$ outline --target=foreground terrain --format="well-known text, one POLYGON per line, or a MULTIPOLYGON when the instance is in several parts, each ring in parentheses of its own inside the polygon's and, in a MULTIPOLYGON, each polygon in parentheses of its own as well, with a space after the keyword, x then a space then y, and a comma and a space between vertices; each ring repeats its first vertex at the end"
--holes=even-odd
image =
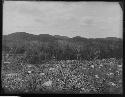
POLYGON ((107 59, 98 60, 98 59, 90 61, 84 60, 63 60, 59 61, 53 60, 46 62, 42 64, 32 64, 24 63, 17 58, 16 58, 11 57, 8 61, 5 61, 5 59, 3 59, 2 64, 2 86, 4 90, 5 93, 55 93, 83 93, 106 94, 121 94, 122 92, 122 59, 109 58, 107 59))

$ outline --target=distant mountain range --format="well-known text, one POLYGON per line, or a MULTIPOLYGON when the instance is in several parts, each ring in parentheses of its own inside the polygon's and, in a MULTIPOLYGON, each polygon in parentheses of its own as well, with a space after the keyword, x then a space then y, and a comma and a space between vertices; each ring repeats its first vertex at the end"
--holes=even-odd
POLYGON ((15 32, 17 33, 13 33, 8 35, 3 35, 3 41, 4 39, 9 40, 21 40, 34 41, 34 40, 41 41, 52 41, 57 40, 60 39, 58 40, 62 39, 60 40, 65 39, 69 39, 69 37, 57 35, 53 36, 48 34, 41 34, 37 35, 31 34, 24 32, 15 32))
POLYGON ((71 38, 70 38, 66 36, 54 35, 54 36, 47 34, 41 34, 37 35, 31 34, 24 32, 17 32, 7 35, 3 35, 3 40, 21 40, 25 41, 23 40, 32 41, 36 40, 39 41, 47 41, 62 40, 69 40, 74 41, 72 40, 77 41, 93 40, 103 40, 118 41, 123 39, 114 37, 100 38, 87 38, 79 36, 78 36, 71 38))
POLYGON ((43 55, 39 55, 43 57, 43 61, 45 57, 48 56, 47 58, 52 58, 53 54, 58 58, 56 59, 65 59, 70 57, 70 59, 76 59, 77 53, 80 52, 81 58, 85 59, 93 58, 95 58, 92 56, 95 56, 95 53, 100 52, 99 54, 100 58, 118 57, 122 57, 123 51, 123 40, 119 38, 114 37, 100 38, 87 38, 79 36, 78 36, 71 38, 66 36, 54 35, 45 34, 35 35, 23 32, 16 32, 18 33, 14 33, 7 35, 3 35, 2 47, 2 51, 5 52, 10 52, 10 51, 14 53, 15 52, 19 54, 20 53, 29 52, 30 49, 31 51, 31 53, 39 51, 38 52, 43 55))

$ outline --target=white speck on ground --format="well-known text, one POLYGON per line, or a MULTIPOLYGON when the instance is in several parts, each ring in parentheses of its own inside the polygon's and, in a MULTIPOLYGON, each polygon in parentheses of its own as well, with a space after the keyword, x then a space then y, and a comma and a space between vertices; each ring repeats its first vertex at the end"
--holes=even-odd
POLYGON ((109 85, 116 86, 116 84, 112 82, 109 82, 109 85))
POLYGON ((3 63, 8 63, 9 64, 11 62, 5 62, 3 63))
POLYGON ((94 68, 94 65, 91 65, 92 68, 94 68))
POLYGON ((48 70, 55 70, 55 68, 51 68, 48 70))
POLYGON ((121 66, 123 65, 118 65, 119 68, 123 67, 121 66))
POLYGON ((33 67, 30 65, 26 66, 29 67, 33 67))
POLYGON ((31 71, 28 71, 28 73, 31 73, 31 71))
POLYGON ((115 73, 110 73, 112 72, 106 74, 109 76, 113 76, 114 74, 115 73))
POLYGON ((40 73, 40 75, 45 75, 45 73, 40 73))
POLYGON ((103 65, 101 63, 99 66, 103 67, 103 65))
POLYGON ((99 78, 99 76, 97 75, 94 76, 97 78, 99 78))
POLYGON ((48 81, 44 83, 43 82, 43 86, 51 86, 52 85, 52 81, 50 80, 48 81))

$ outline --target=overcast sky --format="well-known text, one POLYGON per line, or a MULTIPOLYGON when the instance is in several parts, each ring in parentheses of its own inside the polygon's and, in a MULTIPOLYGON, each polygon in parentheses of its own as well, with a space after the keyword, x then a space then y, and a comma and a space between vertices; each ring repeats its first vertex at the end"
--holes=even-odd
POLYGON ((122 18, 123 14, 122 10, 117 2, 53 2, 42 2, 36 2, 16 1, 5 1, 3 7, 3 34, 5 35, 16 32, 25 32, 35 34, 37 34, 35 35, 41 34, 60 35, 72 37, 76 36, 80 36, 90 38, 94 38, 115 37, 122 37, 122 18))

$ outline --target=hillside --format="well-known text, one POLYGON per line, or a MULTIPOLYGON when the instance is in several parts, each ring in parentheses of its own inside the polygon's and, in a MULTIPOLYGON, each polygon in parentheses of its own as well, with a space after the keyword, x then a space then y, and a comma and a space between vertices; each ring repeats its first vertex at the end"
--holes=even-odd
POLYGON ((91 41, 96 40, 102 40, 107 41, 105 40, 114 41, 122 41, 122 39, 114 37, 100 38, 87 38, 79 36, 76 36, 72 38, 70 38, 66 36, 54 35, 54 36, 47 34, 41 34, 37 35, 31 34, 24 32, 17 32, 7 35, 3 35, 3 40, 11 40, 9 41, 14 40, 27 40, 32 41, 37 40, 38 41, 42 41, 47 40, 45 41, 52 40, 57 40, 57 39, 61 40, 64 39, 62 40, 68 39, 78 41, 93 40, 91 41))
POLYGON ((2 48, 4 52, 9 52, 18 54, 19 53, 24 54, 22 53, 27 52, 31 53, 30 49, 35 54, 36 51, 40 57, 41 56, 43 60, 46 59, 51 59, 53 55, 54 56, 58 59, 60 60, 63 59, 92 59, 96 57, 99 58, 104 58, 115 57, 117 58, 122 57, 123 53, 123 40, 119 38, 114 37, 100 38, 87 38, 79 36, 78 36, 71 38, 70 38, 66 36, 54 35, 54 36, 47 34, 45 34, 35 35, 24 32, 18 32, 7 35, 3 35, 2 48))

